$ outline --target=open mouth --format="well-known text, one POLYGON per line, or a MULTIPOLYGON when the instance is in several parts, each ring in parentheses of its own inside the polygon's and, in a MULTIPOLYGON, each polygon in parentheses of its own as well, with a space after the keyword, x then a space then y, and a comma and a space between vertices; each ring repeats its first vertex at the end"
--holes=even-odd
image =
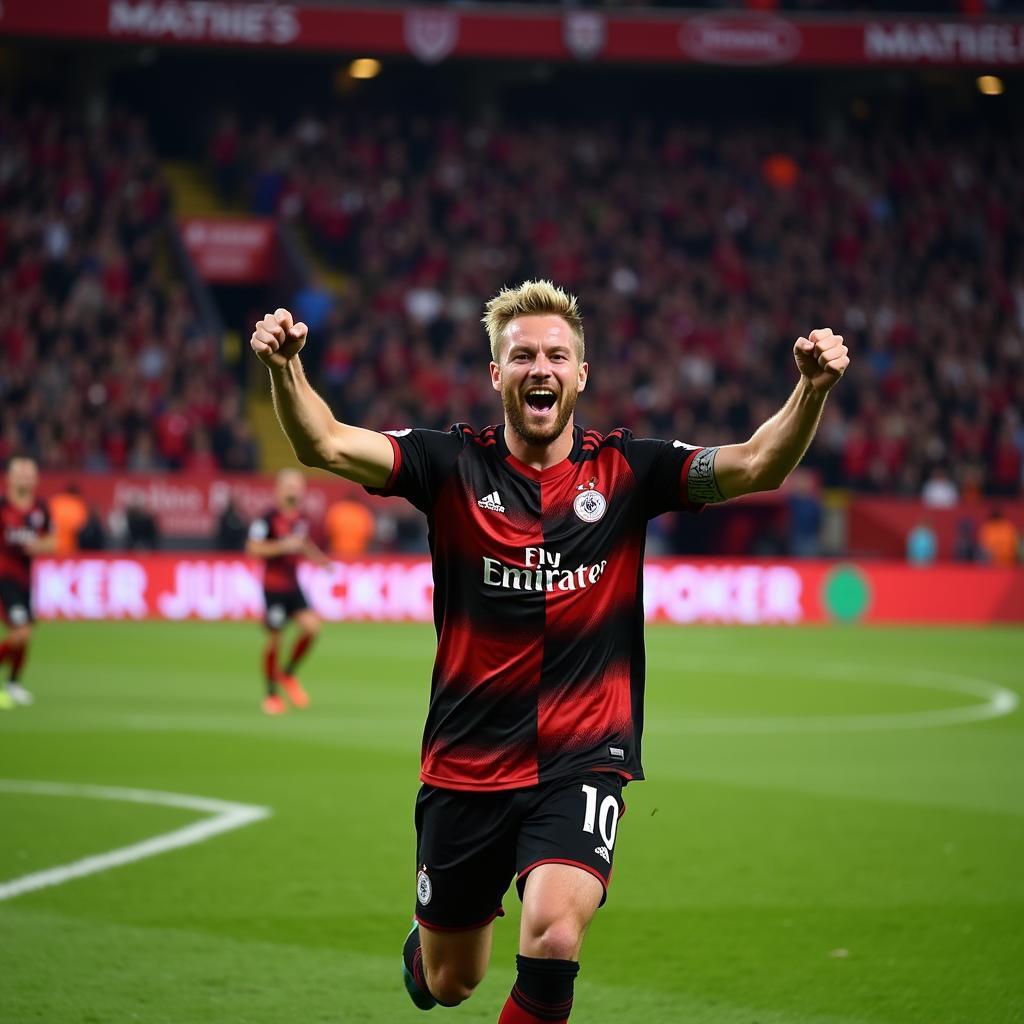
POLYGON ((525 396, 525 403, 533 410, 537 412, 545 412, 551 409, 555 405, 556 399, 556 395, 551 389, 545 388, 534 388, 527 392, 525 396))

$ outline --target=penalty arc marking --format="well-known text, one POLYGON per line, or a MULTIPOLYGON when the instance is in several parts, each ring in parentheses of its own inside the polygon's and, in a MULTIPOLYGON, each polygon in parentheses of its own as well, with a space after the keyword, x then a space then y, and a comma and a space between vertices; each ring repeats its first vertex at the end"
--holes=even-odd
POLYGON ((191 795, 147 790, 20 780, 0 780, 0 792, 34 795, 96 799, 172 807, 199 812, 210 816, 173 831, 151 837, 142 841, 0 883, 0 901, 8 900, 27 893, 54 886, 174 850, 204 842, 216 836, 254 823, 271 816, 270 808, 191 795))
MULTIPOLYGON (((977 702, 948 708, 900 712, 842 715, 737 717, 719 718, 694 716, 684 719, 656 718, 645 727, 652 733, 677 734, 711 733, 717 734, 865 732, 943 727, 960 725, 1000 718, 1017 712, 1020 700, 1014 691, 982 678, 929 670, 902 670, 890 681, 875 675, 865 681, 863 668, 849 663, 835 662, 822 665, 792 665, 792 673, 813 682, 830 681, 853 683, 863 682, 949 692, 975 698, 977 702)), ((755 673, 761 663, 733 656, 715 659, 693 659, 687 664, 705 663, 710 667, 748 668, 755 673)))

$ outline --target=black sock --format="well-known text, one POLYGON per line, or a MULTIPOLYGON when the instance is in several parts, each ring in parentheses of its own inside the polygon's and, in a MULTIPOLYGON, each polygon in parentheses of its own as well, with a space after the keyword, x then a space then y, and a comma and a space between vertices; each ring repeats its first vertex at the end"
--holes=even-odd
POLYGON ((522 1010, 542 1020, 565 1021, 572 1010, 574 982, 579 970, 579 963, 575 961, 537 958, 517 955, 518 975, 510 997, 522 1010))
POLYGON ((412 975, 417 986, 426 994, 431 995, 427 986, 423 969, 419 927, 411 931, 406 940, 403 952, 403 959, 406 966, 412 975))

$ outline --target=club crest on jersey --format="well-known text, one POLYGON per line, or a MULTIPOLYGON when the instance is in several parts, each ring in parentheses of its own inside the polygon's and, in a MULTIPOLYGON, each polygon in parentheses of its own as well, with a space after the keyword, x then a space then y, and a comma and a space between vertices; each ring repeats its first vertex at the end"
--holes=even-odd
POLYGON ((578 493, 573 504, 574 511, 578 518, 587 523, 595 523, 603 517, 607 509, 607 501, 604 495, 596 489, 596 478, 592 478, 586 484, 577 486, 578 493))
POLYGON ((432 896, 432 885, 424 866, 419 871, 417 877, 417 897, 418 901, 422 906, 426 906, 430 903, 432 896))

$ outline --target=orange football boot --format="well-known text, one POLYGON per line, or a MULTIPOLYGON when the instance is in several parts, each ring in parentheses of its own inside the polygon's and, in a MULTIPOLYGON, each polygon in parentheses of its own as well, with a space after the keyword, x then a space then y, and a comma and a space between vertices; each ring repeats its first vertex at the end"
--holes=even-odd
POLYGON ((262 710, 269 715, 280 715, 286 713, 288 709, 286 704, 282 698, 276 694, 266 696, 262 703, 262 710))
POLYGON ((309 698, 307 694, 296 677, 288 674, 282 674, 278 677, 277 682, 284 690, 289 700, 294 707, 298 709, 305 709, 309 704, 309 698))

